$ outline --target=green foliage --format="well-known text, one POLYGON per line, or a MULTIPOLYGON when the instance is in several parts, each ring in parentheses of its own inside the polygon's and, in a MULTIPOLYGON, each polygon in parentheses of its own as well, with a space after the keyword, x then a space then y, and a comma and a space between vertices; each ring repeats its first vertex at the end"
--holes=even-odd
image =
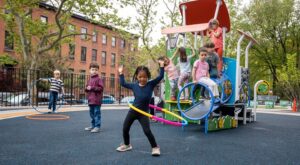
POLYGON ((284 95, 285 96, 291 100, 292 100, 295 98, 298 100, 300 100, 300 71, 297 67, 296 62, 296 54, 292 54, 294 55, 289 55, 287 59, 287 65, 282 68, 278 71, 279 83, 279 87, 280 87, 282 92, 284 95))
POLYGON ((17 60, 16 60, 9 55, 7 54, 2 54, 4 55, 0 55, 0 66, 10 65, 13 66, 18 64, 17 60))
MULTIPOLYGON (((289 58, 295 58, 295 66, 300 66, 300 25, 299 20, 300 16, 299 12, 300 0, 252 0, 248 6, 242 6, 240 1, 226 0, 230 12, 232 29, 228 36, 226 46, 226 55, 234 57, 236 56, 236 46, 239 36, 236 30, 241 29, 242 31, 249 32, 259 43, 250 49, 249 63, 250 67, 250 83, 252 87, 256 81, 263 79, 271 82, 276 95, 281 95, 282 87, 281 78, 278 74, 282 72, 281 68, 285 68, 289 65, 287 62, 289 58), (291 56, 295 54, 295 57, 291 56)), ((242 49, 245 49, 247 42, 243 42, 242 49)), ((244 56, 242 56, 241 61, 244 65, 244 56)))

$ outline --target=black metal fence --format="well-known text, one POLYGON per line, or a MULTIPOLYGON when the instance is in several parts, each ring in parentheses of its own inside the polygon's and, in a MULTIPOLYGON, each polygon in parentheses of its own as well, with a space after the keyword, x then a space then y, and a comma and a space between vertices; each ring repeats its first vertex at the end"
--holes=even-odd
MULTIPOLYGON (((53 72, 38 70, 27 70, 19 68, 2 68, 0 71, 0 107, 11 106, 28 106, 29 104, 30 89, 35 88, 37 95, 38 105, 42 105, 47 104, 49 98, 49 94, 48 92, 50 84, 46 82, 40 81, 36 81, 40 78, 48 78, 53 77, 53 72)), ((90 76, 82 74, 66 73, 61 73, 61 79, 63 80, 64 84, 65 93, 63 103, 72 105, 79 104, 85 104, 87 103, 85 91, 85 86, 90 76)), ((113 77, 102 77, 103 82, 104 86, 104 91, 103 104, 115 104, 126 103, 126 99, 127 100, 133 99, 132 92, 127 89, 120 87, 119 78, 113 77)))

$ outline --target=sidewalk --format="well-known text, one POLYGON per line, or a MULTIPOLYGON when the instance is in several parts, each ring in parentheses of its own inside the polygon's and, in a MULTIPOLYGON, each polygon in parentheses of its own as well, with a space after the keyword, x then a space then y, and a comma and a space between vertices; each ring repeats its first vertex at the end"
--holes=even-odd
MULTIPOLYGON (((39 112, 35 111, 32 107, 28 106, 24 107, 18 106, 20 107, 3 107, 6 109, 2 109, 2 107, 1 106, 0 115, 0 120, 12 118, 25 116, 37 114, 41 114, 39 112)), ((65 112, 84 111, 88 111, 89 109, 88 105, 75 105, 71 106, 69 105, 65 105, 58 109, 59 114, 60 113, 65 112)), ((130 108, 125 104, 103 104, 101 108, 101 110, 125 110, 130 108)), ((48 111, 47 106, 40 106, 38 110, 42 112, 47 113, 48 111)))
MULTIPOLYGON (((28 106, 24 107, 18 106, 20 107, 3 107, 6 109, 2 109, 2 107, 1 106, 0 115, 0 120, 12 118, 25 116, 37 114, 41 114, 39 112, 35 111, 32 107, 28 106)), ((257 108, 257 113, 274 114, 281 115, 300 116, 300 112, 292 112, 290 108, 276 107, 273 109, 266 109, 262 107, 257 108)), ((84 111, 88 111, 88 105, 75 105, 71 106, 69 105, 65 105, 60 108, 58 112, 60 113, 65 112, 84 111)), ((101 110, 125 110, 129 109, 128 105, 126 104, 103 104, 101 108, 101 110)), ((48 111, 47 106, 42 106, 37 110, 47 113, 48 111)))

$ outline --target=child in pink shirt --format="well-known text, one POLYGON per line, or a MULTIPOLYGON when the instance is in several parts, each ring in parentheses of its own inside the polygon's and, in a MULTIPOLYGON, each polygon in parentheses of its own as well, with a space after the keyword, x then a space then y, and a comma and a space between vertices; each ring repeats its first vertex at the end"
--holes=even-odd
POLYGON ((219 57, 218 69, 219 73, 222 71, 222 67, 223 63, 222 59, 223 51, 223 37, 222 32, 223 34, 222 28, 219 27, 219 23, 218 20, 214 19, 211 19, 209 22, 209 24, 208 35, 211 40, 215 45, 215 50, 217 53, 219 57))
POLYGON ((209 65, 206 61, 207 51, 205 48, 200 48, 199 51, 199 59, 194 62, 192 74, 193 80, 193 82, 200 82, 205 84, 209 87, 212 92, 215 98, 219 96, 218 86, 214 81, 210 79, 209 70, 209 65))
POLYGON ((167 74, 169 81, 171 89, 170 88, 171 94, 171 100, 174 101, 176 100, 176 96, 175 94, 177 87, 177 86, 179 75, 175 65, 173 63, 168 57, 164 56, 162 57, 161 57, 157 60, 163 60, 164 62, 164 69, 167 74))

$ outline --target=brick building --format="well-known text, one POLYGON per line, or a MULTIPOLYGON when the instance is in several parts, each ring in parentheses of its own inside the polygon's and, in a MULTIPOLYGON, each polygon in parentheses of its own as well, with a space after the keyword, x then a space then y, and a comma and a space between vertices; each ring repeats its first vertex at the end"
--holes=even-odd
MULTIPOLYGON (((74 44, 63 44, 61 47, 61 55, 68 58, 69 69, 74 71, 76 73, 82 73, 87 72, 90 62, 94 61, 100 64, 101 74, 109 77, 113 74, 117 75, 116 68, 118 67, 117 65, 120 61, 122 55, 124 55, 126 51, 134 51, 133 44, 131 43, 139 41, 135 35, 134 41, 127 41, 121 38, 120 35, 109 26, 101 25, 92 23, 88 20, 82 16, 74 14, 70 21, 70 28, 82 33, 92 34, 95 35, 87 39, 87 35, 78 35, 74 37, 74 44)), ((49 23, 54 23, 55 19, 54 17, 54 13, 51 6, 45 4, 41 4, 39 8, 33 10, 32 17, 34 19, 39 19, 43 22, 49 23)), ((5 22, 0 19, 0 54, 7 53, 13 55, 14 53, 14 48, 13 44, 5 42, 9 34, 5 29, 5 22)), ((3 1, 0 1, 0 6, 3 6, 3 1)))
MULTIPOLYGON (((100 70, 99 74, 103 77, 109 77, 110 88, 118 89, 118 83, 114 81, 118 76, 118 65, 122 57, 126 54, 133 54, 135 50, 133 44, 134 43, 138 42, 138 38, 132 34, 133 38, 129 41, 121 38, 118 32, 114 31, 112 27, 93 23, 84 17, 80 15, 74 14, 70 19, 70 28, 82 33, 92 34, 94 36, 89 36, 89 40, 87 35, 78 35, 74 36, 74 42, 66 44, 61 45, 61 56, 68 60, 65 61, 65 67, 70 71, 74 73, 83 74, 88 74, 89 68, 89 64, 92 62, 96 62, 100 65, 100 70)), ((15 54, 14 48, 14 44, 7 42, 7 38, 9 37, 9 33, 5 29, 5 22, 0 18, 0 55, 7 54, 12 56, 18 60, 19 56, 15 54)), ((51 24, 55 22, 55 17, 53 7, 46 4, 40 4, 39 8, 34 9, 32 13, 32 19, 39 19, 43 22, 51 24)), ((4 6, 3 1, 0 1, 0 6, 3 7, 4 6)))

